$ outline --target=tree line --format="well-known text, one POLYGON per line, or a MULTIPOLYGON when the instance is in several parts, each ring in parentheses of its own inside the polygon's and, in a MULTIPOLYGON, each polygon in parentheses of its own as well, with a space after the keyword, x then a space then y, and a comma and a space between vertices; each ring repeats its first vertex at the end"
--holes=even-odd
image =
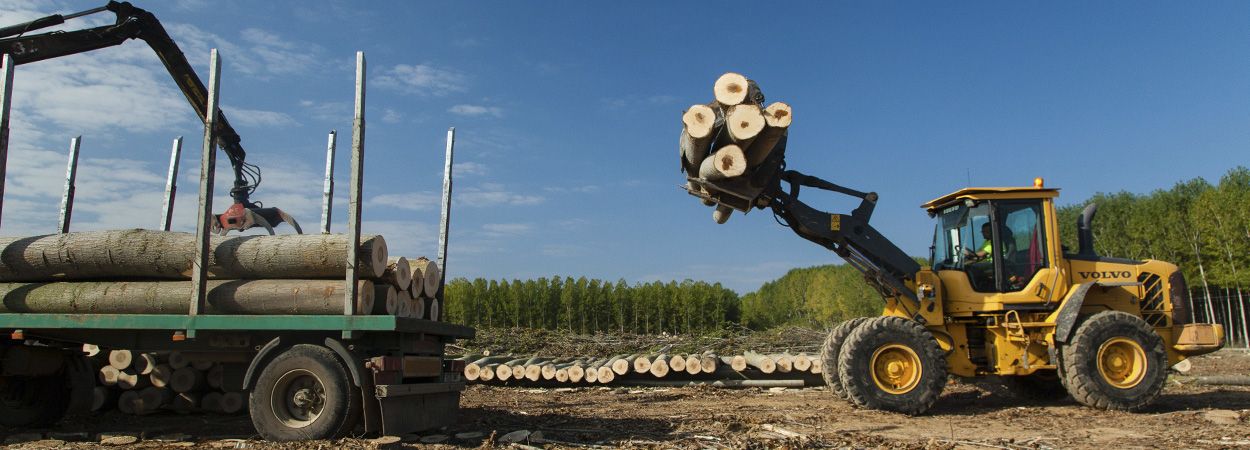
POLYGON ((590 333, 612 331, 652 334, 667 333, 693 333, 720 329, 740 321, 740 300, 737 293, 720 285, 692 280, 627 284, 623 279, 614 282, 583 277, 576 278, 555 276, 528 280, 494 280, 457 278, 446 284, 444 309, 446 320, 471 326, 494 327, 520 327, 569 330, 580 333, 590 333))

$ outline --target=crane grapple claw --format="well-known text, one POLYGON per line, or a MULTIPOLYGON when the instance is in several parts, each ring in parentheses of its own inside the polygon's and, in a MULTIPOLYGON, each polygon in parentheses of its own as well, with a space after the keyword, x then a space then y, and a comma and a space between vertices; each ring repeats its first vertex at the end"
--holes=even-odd
POLYGON ((258 207, 254 205, 250 208, 241 203, 235 203, 223 213, 215 216, 211 224, 213 232, 223 236, 231 230, 241 231, 256 227, 263 227, 271 235, 275 234, 273 227, 284 222, 290 224, 298 234, 302 234, 302 229, 293 217, 279 208, 265 207, 258 207))

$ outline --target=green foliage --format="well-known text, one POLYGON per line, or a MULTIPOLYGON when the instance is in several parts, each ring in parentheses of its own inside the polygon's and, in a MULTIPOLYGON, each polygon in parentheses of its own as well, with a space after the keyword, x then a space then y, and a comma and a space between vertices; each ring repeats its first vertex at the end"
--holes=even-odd
POLYGON ((456 278, 446 285, 446 319, 452 322, 481 327, 518 327, 573 331, 577 333, 619 332, 688 334, 722 329, 740 321, 740 299, 736 293, 720 285, 694 281, 641 283, 630 286, 623 279, 615 282, 593 279, 555 276, 536 280, 493 280, 456 278))
POLYGON ((860 272, 849 265, 826 265, 813 267, 793 269, 777 280, 765 283, 758 291, 745 295, 742 300, 742 316, 744 325, 752 329, 766 329, 782 325, 817 326, 828 326, 849 318, 868 316, 879 314, 883 304, 880 296, 864 280, 860 272))

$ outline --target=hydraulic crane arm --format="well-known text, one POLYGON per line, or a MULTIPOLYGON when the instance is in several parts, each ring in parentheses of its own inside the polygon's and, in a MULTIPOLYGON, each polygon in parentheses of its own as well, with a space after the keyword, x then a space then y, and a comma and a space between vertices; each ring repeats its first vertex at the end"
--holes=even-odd
MULTIPOLYGON (((116 46, 130 39, 142 39, 156 54, 200 119, 204 121, 208 102, 207 89, 195 72, 180 49, 153 14, 125 2, 110 1, 108 5, 68 15, 52 15, 21 24, 0 28, 0 53, 8 53, 18 65, 116 46), (73 31, 60 31, 30 35, 24 33, 61 24, 67 20, 104 11, 111 11, 117 16, 114 24, 73 31)), ((286 221, 300 231, 298 224, 286 213, 276 208, 263 208, 249 200, 261 180, 259 168, 246 162, 246 153, 241 144, 241 138, 220 111, 216 124, 217 144, 227 156, 232 167, 235 182, 229 192, 235 204, 213 222, 223 231, 233 229, 240 230, 256 226, 263 226, 272 232, 271 226, 286 221)))
POLYGON ((768 205, 780 220, 799 236, 833 251, 863 273, 866 279, 884 296, 917 299, 915 292, 907 286, 906 281, 913 279, 920 268, 919 264, 868 223, 875 206, 878 196, 872 192, 865 193, 844 187, 819 178, 807 175, 791 170, 780 172, 779 180, 789 184, 789 191, 782 190, 779 182, 763 194, 770 199, 768 205), (837 214, 818 210, 799 200, 799 194, 802 186, 845 194, 861 199, 860 205, 850 214, 837 214))

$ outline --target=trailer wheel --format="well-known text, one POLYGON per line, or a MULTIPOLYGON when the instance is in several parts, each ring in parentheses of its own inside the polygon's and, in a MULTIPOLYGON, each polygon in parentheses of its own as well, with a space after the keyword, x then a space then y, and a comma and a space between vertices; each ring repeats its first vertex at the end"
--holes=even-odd
POLYGON ((361 393, 352 383, 347 370, 332 351, 320 346, 302 344, 293 346, 270 361, 262 371, 249 398, 249 409, 254 426, 264 439, 278 441, 318 439, 338 437, 354 429, 360 418, 361 404, 361 393))
POLYGON ((821 349, 822 377, 831 391, 844 400, 849 400, 849 396, 842 384, 838 372, 840 351, 848 335, 869 318, 860 317, 843 321, 830 332, 821 349))
POLYGON ((0 377, 0 427, 17 428, 42 427, 52 425, 64 416, 70 402, 70 388, 64 376, 52 375, 35 377, 17 376, 0 377))
POLYGON ((1057 400, 1069 396, 1056 370, 1040 370, 1032 374, 1020 376, 1009 376, 1004 378, 1003 382, 1012 393, 1023 398, 1033 400, 1057 400))
POLYGON ((1122 311, 1106 311, 1091 316, 1079 325, 1070 344, 1064 347, 1062 353, 1063 371, 1068 392, 1078 401, 1086 405, 1104 409, 1132 411, 1145 407, 1161 393, 1166 380, 1167 361, 1162 338, 1141 318, 1122 311))
POLYGON ((838 370, 841 383, 854 403, 861 406, 913 415, 924 413, 936 402, 946 383, 946 363, 943 353, 933 335, 919 323, 905 318, 889 316, 869 319, 854 329, 846 339, 840 352, 838 370))

